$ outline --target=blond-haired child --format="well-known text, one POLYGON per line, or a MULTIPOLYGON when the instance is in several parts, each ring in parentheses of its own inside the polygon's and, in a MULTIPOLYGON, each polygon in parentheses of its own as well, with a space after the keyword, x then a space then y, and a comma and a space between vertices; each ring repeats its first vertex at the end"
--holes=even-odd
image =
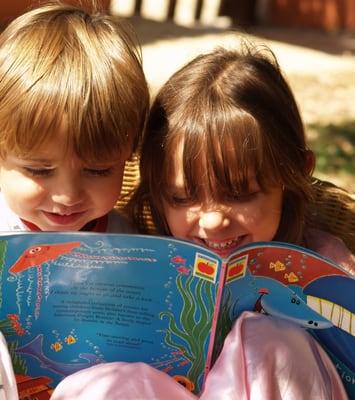
POLYGON ((93 13, 71 6, 54 4, 40 7, 28 12, 14 20, 0 36, 0 208, 1 212, 0 231, 83 231, 129 231, 129 225, 113 208, 120 194, 125 161, 129 158, 139 139, 145 121, 149 100, 147 85, 142 68, 139 50, 128 30, 109 16, 93 13))
MULTIPOLYGON (((0 231, 65 231, 128 232, 132 229, 125 218, 113 209, 120 195, 124 166, 138 142, 144 125, 149 104, 149 94, 141 63, 140 50, 129 30, 109 16, 96 12, 58 3, 37 7, 16 19, 0 34, 0 231)), ((0 396, 8 400, 17 399, 17 393, 12 370, 5 344, 1 342, 1 381, 0 396)))

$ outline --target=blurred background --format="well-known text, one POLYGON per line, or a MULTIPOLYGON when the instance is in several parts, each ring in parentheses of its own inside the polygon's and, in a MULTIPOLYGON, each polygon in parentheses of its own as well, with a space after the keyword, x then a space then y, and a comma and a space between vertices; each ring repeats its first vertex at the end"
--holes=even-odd
POLYGON ((274 51, 287 78, 294 92, 302 113, 310 146, 316 153, 317 158, 316 177, 328 180, 354 193, 355 183, 355 1, 339 0, 206 0, 140 0, 112 0, 111 9, 113 14, 128 18, 137 32, 143 48, 144 66, 153 95, 163 82, 179 67, 199 53, 208 51, 218 46, 235 47, 243 37, 258 43, 265 43, 274 51))
MULTIPOLYGON (((298 102, 306 128, 308 143, 317 156, 315 176, 324 179, 355 193, 355 0, 98 0, 111 14, 128 20, 136 31, 142 47, 144 67, 153 97, 159 88, 175 70, 199 53, 208 51, 218 46, 235 47, 244 39, 260 44, 267 44, 274 52, 298 102)), ((5 24, 23 10, 43 0, 13 0, 9 2, 1 0, 0 9, 0 23, 5 24)), ((73 3, 87 2, 91 0, 68 0, 73 3)))

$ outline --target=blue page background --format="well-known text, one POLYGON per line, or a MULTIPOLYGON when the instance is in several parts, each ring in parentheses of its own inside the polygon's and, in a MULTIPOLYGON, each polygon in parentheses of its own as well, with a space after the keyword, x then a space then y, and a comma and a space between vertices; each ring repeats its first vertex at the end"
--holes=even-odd
MULTIPOLYGON (((157 239, 152 237, 120 235, 42 233, 38 234, 16 234, 0 238, 2 258, 0 328, 6 338, 13 357, 15 372, 30 379, 45 375, 50 378, 49 386, 54 387, 64 376, 97 363, 112 361, 143 361, 179 379, 185 379, 191 389, 198 393, 202 385, 207 349, 211 327, 219 270, 218 264, 212 280, 194 276, 193 270, 196 263, 196 249, 202 254, 202 248, 165 238, 157 239)), ((205 251, 206 255, 213 258, 213 254, 205 251)))

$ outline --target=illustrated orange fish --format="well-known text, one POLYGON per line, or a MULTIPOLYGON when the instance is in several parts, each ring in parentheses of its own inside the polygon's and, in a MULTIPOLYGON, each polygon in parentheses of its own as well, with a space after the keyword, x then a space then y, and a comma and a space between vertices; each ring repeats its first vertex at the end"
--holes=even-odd
POLYGON ((274 262, 270 262, 270 266, 269 267, 270 269, 274 269, 276 273, 277 272, 286 270, 286 265, 281 262, 277 260, 274 264, 274 262))
POLYGON ((68 335, 64 340, 68 345, 75 344, 77 340, 73 335, 68 335))
POLYGON ((291 248, 282 244, 276 244, 264 247, 262 251, 256 247, 240 252, 239 256, 248 255, 248 268, 253 277, 268 277, 283 284, 294 283, 303 288, 315 280, 324 276, 337 275, 348 276, 348 272, 337 269, 330 263, 322 263, 321 269, 319 268, 320 264, 320 260, 317 255, 307 254, 291 248), (280 263, 276 266, 277 261, 280 263))
POLYGON ((299 280, 299 279, 294 272, 290 272, 292 273, 286 274, 288 273, 284 274, 284 278, 288 280, 288 282, 293 283, 298 282, 299 280))
POLYGON ((50 345, 52 346, 50 346, 52 350, 54 350, 56 352, 61 351, 63 347, 61 343, 60 342, 56 342, 52 344, 50 345))
POLYGON ((68 253, 77 247, 80 247, 81 243, 79 242, 68 242, 70 243, 52 244, 43 244, 35 245, 27 249, 17 260, 10 268, 9 271, 11 273, 19 273, 33 267, 40 267, 43 263, 54 260, 63 255, 68 253))

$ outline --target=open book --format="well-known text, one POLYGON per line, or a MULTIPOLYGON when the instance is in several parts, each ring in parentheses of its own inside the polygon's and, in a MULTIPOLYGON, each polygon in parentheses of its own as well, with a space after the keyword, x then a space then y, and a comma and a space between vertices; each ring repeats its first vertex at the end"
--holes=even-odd
POLYGON ((200 393, 205 378, 220 350, 233 321, 245 310, 254 310, 289 319, 311 330, 334 360, 348 390, 354 391, 355 335, 354 304, 355 282, 344 270, 314 253, 296 246, 274 242, 256 243, 245 246, 225 260, 201 246, 171 238, 136 235, 80 233, 15 233, 0 236, 1 283, 0 310, 0 328, 7 340, 18 384, 20 398, 49 398, 53 387, 67 375, 102 362, 118 361, 145 362, 167 373, 195 393, 200 393))

